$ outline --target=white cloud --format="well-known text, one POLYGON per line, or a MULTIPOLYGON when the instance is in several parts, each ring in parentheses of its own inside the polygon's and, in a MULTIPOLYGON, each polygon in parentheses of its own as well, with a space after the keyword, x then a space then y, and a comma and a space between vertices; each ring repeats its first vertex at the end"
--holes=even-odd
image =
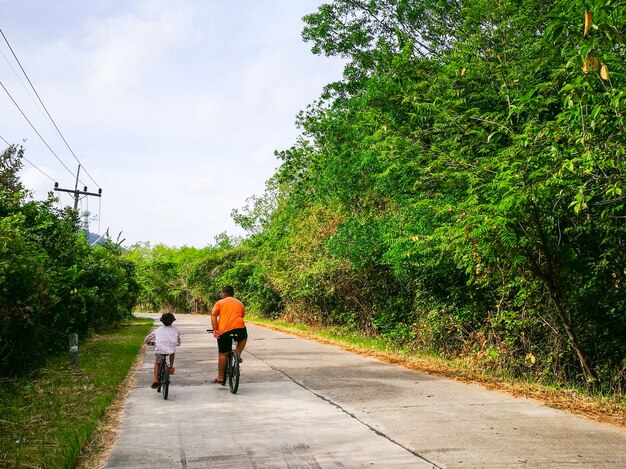
POLYGON ((150 2, 141 3, 129 13, 103 19, 90 19, 85 22, 84 31, 84 41, 86 46, 93 51, 87 77, 89 88, 100 92, 119 93, 140 92, 145 88, 149 89, 156 78, 154 74, 167 73, 167 68, 163 67, 163 61, 178 47, 184 45, 193 20, 193 11, 182 2, 150 2))

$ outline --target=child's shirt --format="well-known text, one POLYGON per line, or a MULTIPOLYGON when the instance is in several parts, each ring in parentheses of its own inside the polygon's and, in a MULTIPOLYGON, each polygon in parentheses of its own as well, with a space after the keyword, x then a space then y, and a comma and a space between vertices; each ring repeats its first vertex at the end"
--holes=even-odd
POLYGON ((162 325, 153 331, 145 338, 145 342, 155 342, 155 353, 166 354, 171 354, 175 352, 175 347, 181 343, 179 331, 175 326, 168 326, 162 325))

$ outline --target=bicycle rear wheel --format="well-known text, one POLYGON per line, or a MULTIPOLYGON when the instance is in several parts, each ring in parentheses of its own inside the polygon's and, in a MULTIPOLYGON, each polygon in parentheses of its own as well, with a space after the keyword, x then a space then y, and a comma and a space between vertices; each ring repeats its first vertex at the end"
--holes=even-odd
POLYGON ((234 350, 229 353, 228 358, 229 362, 228 367, 230 371, 228 378, 230 390, 233 394, 237 392, 239 384, 240 372, 239 362, 237 354, 234 350))
POLYGON ((166 400, 168 397, 170 378, 169 369, 167 364, 166 362, 163 366, 163 379, 162 383, 163 389, 163 398, 166 400))
POLYGON ((156 391, 160 393, 162 388, 163 380, 163 371, 164 367, 163 365, 163 361, 161 361, 158 365, 157 377, 158 385, 156 389, 156 391))

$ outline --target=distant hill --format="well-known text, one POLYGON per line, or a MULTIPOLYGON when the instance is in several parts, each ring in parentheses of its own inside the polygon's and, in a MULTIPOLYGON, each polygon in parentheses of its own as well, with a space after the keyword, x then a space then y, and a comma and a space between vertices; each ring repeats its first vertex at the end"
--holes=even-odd
POLYGON ((85 231, 89 244, 93 244, 97 242, 99 244, 104 244, 107 240, 105 236, 89 232, 90 231, 85 231))

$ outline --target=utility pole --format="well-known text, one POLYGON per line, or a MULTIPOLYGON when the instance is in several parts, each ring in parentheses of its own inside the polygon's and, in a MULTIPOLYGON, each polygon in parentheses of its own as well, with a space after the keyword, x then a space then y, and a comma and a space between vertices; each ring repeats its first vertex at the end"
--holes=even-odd
POLYGON ((87 192, 87 186, 84 186, 84 190, 78 190, 79 175, 81 166, 79 163, 76 179, 75 186, 74 190, 69 189, 59 188, 57 182, 55 182, 55 186, 54 190, 57 191, 66 192, 70 193, 74 195, 74 210, 78 209, 79 196, 81 195, 101 197, 102 189, 98 189, 98 193, 87 192))

